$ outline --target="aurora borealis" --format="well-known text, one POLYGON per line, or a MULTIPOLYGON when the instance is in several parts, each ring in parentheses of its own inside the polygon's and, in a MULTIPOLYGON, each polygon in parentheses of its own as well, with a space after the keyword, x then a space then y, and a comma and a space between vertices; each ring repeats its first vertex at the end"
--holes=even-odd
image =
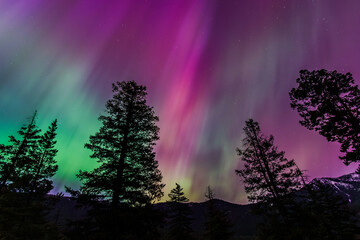
POLYGON ((338 158, 339 144, 328 143, 325 138, 300 126, 298 114, 290 108, 288 93, 295 83, 299 70, 305 68, 311 70, 324 68, 341 72, 351 72, 360 84, 360 14, 360 1, 289 1, 171 0, 115 0, 111 1, 85 0, 0 0, 0 143, 6 143, 8 135, 14 134, 33 112, 38 109, 38 124, 44 131, 53 119, 58 118, 59 125, 57 142, 59 170, 55 178, 55 191, 64 191, 63 184, 75 187, 79 184, 75 176, 79 169, 91 170, 96 164, 84 146, 90 135, 96 132, 100 125, 97 118, 105 110, 105 101, 112 97, 111 82, 125 80, 134 80, 148 87, 148 105, 153 106, 159 118, 160 138, 156 146, 157 158, 166 186, 165 197, 176 182, 183 186, 191 201, 203 201, 206 186, 211 185, 214 189, 216 197, 232 202, 243 203, 247 201, 242 184, 233 171, 241 165, 234 150, 241 145, 243 122, 251 117, 258 121, 264 133, 274 135, 276 145, 298 164, 311 177, 335 177, 356 170, 356 165, 345 166, 338 158))

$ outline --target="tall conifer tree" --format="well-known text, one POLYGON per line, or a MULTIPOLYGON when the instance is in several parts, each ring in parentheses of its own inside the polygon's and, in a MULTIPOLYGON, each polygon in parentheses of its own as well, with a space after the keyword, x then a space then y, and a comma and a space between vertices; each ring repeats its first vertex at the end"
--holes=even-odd
POLYGON ((158 168, 158 163, 155 159, 155 154, 153 150, 155 141, 159 139, 158 135, 159 129, 156 125, 158 118, 155 114, 153 108, 148 106, 146 102, 146 87, 138 84, 133 81, 125 81, 121 82, 117 82, 112 85, 114 95, 112 99, 108 100, 106 106, 106 113, 98 118, 102 124, 98 132, 90 136, 90 142, 85 144, 85 148, 92 150, 91 158, 96 158, 100 166, 91 171, 81 171, 77 176, 81 179, 83 184, 80 190, 83 194, 99 197, 110 200, 114 208, 118 207, 120 203, 127 203, 133 206, 138 206, 145 205, 156 199, 160 199, 163 195, 162 189, 164 185, 161 184, 162 176, 158 168))
POLYGON ((51 124, 46 132, 41 136, 39 140, 38 147, 34 154, 36 156, 36 160, 32 166, 31 171, 33 177, 30 182, 31 188, 31 192, 42 193, 46 193, 50 191, 53 187, 51 178, 54 176, 58 169, 55 158, 58 151, 55 147, 56 142, 57 120, 54 120, 51 124))
POLYGON ((32 117, 29 124, 22 126, 18 133, 21 139, 17 139, 14 135, 9 136, 10 145, 2 145, 3 153, 3 160, 0 164, 0 170, 1 188, 7 188, 11 189, 15 191, 25 192, 29 191, 28 184, 25 183, 30 181, 31 175, 29 171, 32 165, 36 160, 35 152, 37 151, 38 147, 38 142, 40 138, 40 134, 41 130, 36 126, 36 118, 37 112, 35 112, 32 117), (23 185, 26 184, 27 186, 23 185))
POLYGON ((302 178, 302 172, 297 167, 294 160, 288 160, 284 155, 284 151, 278 151, 277 147, 274 144, 274 138, 271 134, 270 137, 266 137, 262 134, 258 123, 251 119, 246 122, 244 129, 246 135, 243 141, 244 149, 237 149, 238 153, 244 163, 244 169, 240 170, 236 170, 236 174, 241 177, 245 184, 245 191, 249 194, 248 198, 250 202, 266 202, 273 203, 295 190, 299 189, 302 185, 301 176, 302 178))
POLYGON ((29 124, 22 127, 18 132, 20 139, 18 139, 13 135, 9 137, 10 145, 0 145, 0 152, 2 152, 2 160, 0 157, 0 168, 1 184, 2 188, 6 187, 9 191, 23 192, 27 193, 32 192, 36 192, 39 194, 47 194, 53 187, 51 179, 55 174, 58 168, 55 157, 58 150, 55 148, 56 140, 57 120, 53 121, 46 132, 41 136, 41 131, 36 124, 36 118, 37 112, 35 112, 29 124))
POLYGON ((46 204, 43 197, 53 188, 51 178, 56 172, 57 168, 56 162, 54 158, 57 151, 55 148, 56 126, 56 120, 52 123, 47 132, 43 135, 40 134, 40 130, 36 124, 36 111, 28 124, 22 127, 18 132, 19 138, 10 135, 9 139, 10 145, 0 145, 0 177, 1 181, 0 204, 0 239, 59 239, 61 237, 55 226, 46 221, 46 204))
POLYGON ((295 217, 293 213, 296 203, 292 197, 291 193, 299 189, 303 186, 302 173, 297 167, 294 160, 289 160, 284 156, 284 152, 278 150, 274 143, 274 139, 272 135, 266 137, 262 134, 258 123, 251 119, 246 122, 244 130, 246 136, 243 140, 243 149, 237 149, 239 155, 244 163, 244 168, 241 170, 236 170, 236 174, 241 177, 245 185, 245 190, 248 195, 249 201, 253 203, 259 203, 255 209, 258 213, 265 214, 268 220, 268 225, 264 231, 269 235, 275 229, 279 230, 279 235, 283 235, 287 232, 285 229, 290 227, 295 217))

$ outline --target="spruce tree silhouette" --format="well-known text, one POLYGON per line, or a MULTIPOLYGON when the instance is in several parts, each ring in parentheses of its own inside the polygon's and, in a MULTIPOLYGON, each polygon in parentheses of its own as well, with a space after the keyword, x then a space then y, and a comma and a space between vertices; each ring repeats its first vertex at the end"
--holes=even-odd
POLYGON ((158 168, 158 163, 155 159, 155 154, 153 148, 158 137, 159 128, 155 125, 159 118, 155 115, 153 108, 146 104, 146 87, 138 84, 133 81, 125 81, 112 84, 113 96, 106 104, 106 113, 100 116, 99 120, 102 124, 98 132, 90 136, 90 140, 84 147, 92 151, 91 158, 96 159, 100 166, 91 171, 80 171, 77 176, 82 182, 79 192, 67 187, 67 191, 77 198, 79 203, 91 206, 87 219, 81 222, 77 222, 75 227, 67 234, 73 238, 83 239, 156 239, 158 235, 158 229, 163 220, 162 214, 154 209, 151 204, 163 196, 162 189, 165 185, 161 183, 162 175, 158 168))
POLYGON ((337 194, 330 186, 325 185, 319 181, 314 181, 310 183, 306 183, 302 173, 295 164, 294 160, 289 160, 284 157, 284 152, 279 152, 273 144, 274 138, 271 136, 267 138, 261 134, 259 124, 251 119, 246 122, 244 130, 246 135, 244 139, 244 150, 238 149, 238 154, 245 163, 243 170, 236 170, 236 172, 243 180, 245 184, 245 191, 249 194, 248 198, 250 202, 257 203, 254 207, 255 213, 263 214, 266 218, 265 222, 259 225, 257 239, 274 239, 309 240, 332 239, 336 240, 345 239, 354 239, 355 233, 360 233, 356 225, 355 211, 350 207, 348 202, 337 194))
POLYGON ((98 197, 111 201, 113 208, 117 208, 120 202, 129 204, 135 206, 142 206, 148 204, 157 199, 160 199, 163 195, 162 189, 164 185, 161 183, 162 177, 161 173, 158 168, 158 163, 155 159, 155 154, 153 150, 155 141, 159 139, 158 134, 159 129, 156 125, 158 118, 155 114, 152 107, 147 106, 146 101, 146 86, 137 85, 134 81, 115 82, 112 86, 114 94, 113 98, 106 102, 106 114, 98 117, 102 124, 98 132, 94 135, 90 136, 90 142, 85 144, 85 148, 92 150, 91 158, 96 158, 100 166, 91 171, 81 171, 77 176, 82 182, 80 189, 81 194, 98 197))
POLYGON ((323 69, 315 71, 301 70, 300 77, 296 80, 298 84, 297 88, 293 88, 290 92, 291 107, 297 110, 302 118, 300 124, 311 130, 315 130, 325 137, 329 142, 338 142, 341 144, 340 151, 345 154, 339 157, 347 165, 351 163, 360 161, 360 117, 359 113, 360 103, 360 91, 357 85, 354 84, 354 79, 350 73, 343 74, 336 71, 328 71, 323 69))
POLYGON ((297 167, 294 160, 289 160, 284 157, 284 151, 278 151, 276 146, 274 146, 274 138, 271 134, 268 138, 262 134, 258 123, 251 119, 246 122, 244 129, 246 136, 243 140, 244 149, 237 148, 237 152, 244 164, 244 169, 240 170, 236 170, 236 174, 239 175, 245 184, 245 191, 249 194, 248 198, 250 202, 254 203, 259 202, 277 205, 277 203, 281 198, 302 187, 302 173, 297 167))
POLYGON ((1 188, 4 190, 15 192, 31 193, 43 195, 48 193, 53 187, 51 179, 55 174, 58 168, 55 158, 56 154, 59 150, 55 149, 56 140, 57 120, 53 121, 46 132, 41 136, 41 131, 36 125, 36 118, 37 112, 35 112, 29 124, 22 127, 18 132, 20 139, 18 139, 14 136, 9 136, 10 145, 0 145, 0 153, 2 157, 0 160, 0 170, 1 188))
POLYGON ((40 134, 40 130, 36 125, 36 118, 37 112, 35 112, 32 117, 29 124, 24 126, 18 131, 19 139, 14 136, 9 137, 9 145, 0 145, 0 177, 1 181, 0 204, 0 239, 60 239, 61 235, 58 231, 56 226, 46 221, 45 218, 49 206, 45 200, 45 196, 53 187, 51 179, 56 172, 57 168, 56 162, 54 158, 57 152, 55 148, 55 139, 56 135, 57 121, 55 120, 44 135, 40 134))
POLYGON ((3 161, 0 163, 1 189, 8 188, 15 188, 15 190, 23 192, 27 189, 21 189, 21 182, 29 176, 26 170, 29 168, 30 164, 34 162, 34 154, 33 149, 37 149, 37 144, 40 137, 39 133, 41 131, 36 125, 35 120, 37 113, 36 110, 33 115, 29 124, 21 127, 18 133, 22 139, 16 139, 13 135, 9 136, 10 145, 7 146, 3 145, 1 146, 2 151, 3 161))
POLYGON ((230 239, 233 235, 232 229, 233 225, 232 224, 229 220, 226 212, 224 212, 217 207, 214 198, 213 190, 208 185, 207 191, 205 194, 205 196, 208 201, 207 203, 208 207, 207 215, 207 219, 205 223, 205 229, 204 238, 210 240, 225 240, 230 239))
POLYGON ((185 195, 180 185, 176 182, 176 186, 168 195, 170 199, 169 201, 170 207, 170 212, 168 216, 169 231, 168 234, 169 238, 175 240, 193 239, 192 234, 193 231, 190 225, 191 225, 192 218, 190 217, 191 213, 190 208, 188 204, 189 200, 185 195))
POLYGON ((30 192, 38 194, 47 193, 53 188, 53 184, 51 179, 56 173, 58 169, 55 158, 58 151, 55 147, 56 142, 57 130, 57 120, 54 120, 51 124, 48 129, 40 138, 38 142, 38 148, 32 150, 34 155, 37 159, 35 163, 28 170, 33 176, 29 182, 30 188, 30 192))
POLYGON ((303 186, 302 173, 297 167, 294 160, 289 160, 284 157, 284 152, 278 150, 274 143, 274 138, 271 134, 270 137, 266 137, 262 134, 258 123, 251 119, 246 122, 244 130, 246 136, 243 140, 243 149, 237 149, 239 155, 244 163, 244 169, 240 170, 236 170, 236 174, 240 176, 245 185, 245 190, 248 195, 249 202, 258 203, 254 211, 258 213, 265 214, 268 220, 267 225, 271 227, 262 228, 261 231, 265 232, 268 237, 272 235, 284 237, 278 239, 286 239, 285 236, 294 219, 294 215, 292 210, 296 204, 291 193, 299 189, 303 186), (277 233, 272 231, 277 228, 277 233))

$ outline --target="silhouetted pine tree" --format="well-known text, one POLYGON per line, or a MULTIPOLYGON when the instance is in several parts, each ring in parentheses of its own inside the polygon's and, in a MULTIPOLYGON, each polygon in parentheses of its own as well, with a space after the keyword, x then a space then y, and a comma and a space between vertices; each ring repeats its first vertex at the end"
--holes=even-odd
POLYGON ((34 150, 37 149, 40 136, 39 134, 41 130, 36 126, 35 120, 37 113, 36 111, 32 117, 31 122, 27 125, 22 127, 18 132, 20 139, 18 140, 13 135, 9 136, 10 145, 6 146, 2 144, 2 152, 3 158, 0 164, 0 169, 1 189, 8 188, 12 189, 16 191, 25 192, 30 189, 24 185, 27 185, 32 176, 28 171, 31 165, 35 161, 34 157, 34 150))
POLYGON ((22 139, 18 140, 13 136, 10 136, 10 145, 6 146, 2 146, 3 158, 0 165, 1 181, 2 188, 6 188, 10 191, 22 192, 26 193, 47 194, 53 187, 51 179, 55 174, 58 168, 55 158, 57 151, 55 148, 56 139, 57 120, 53 121, 47 131, 42 135, 40 134, 41 130, 35 124, 36 111, 30 123, 26 126, 23 126, 18 132, 22 139))
POLYGON ((54 159, 57 150, 54 149, 56 130, 56 121, 53 122, 49 129, 44 135, 40 135, 40 130, 36 125, 35 121, 37 112, 35 112, 29 124, 22 127, 18 132, 20 140, 13 136, 9 137, 10 145, 0 145, 1 158, 0 167, 1 190, 0 197, 0 239, 60 239, 61 237, 56 227, 45 220, 47 205, 45 200, 45 196, 52 188, 52 183, 50 179, 55 173, 58 168, 54 159), (53 169, 51 172, 47 169, 53 169))
POLYGON ((137 85, 134 81, 122 82, 112 84, 114 94, 113 98, 108 101, 106 105, 106 114, 98 117, 102 124, 98 132, 94 135, 90 136, 90 142, 85 144, 85 148, 89 149, 93 152, 91 158, 96 158, 100 166, 91 171, 82 171, 77 175, 83 183, 80 189, 81 193, 94 196, 98 196, 111 201, 113 207, 117 208, 120 202, 132 205, 145 205, 156 199, 160 199, 163 195, 162 189, 164 185, 160 183, 162 179, 161 173, 158 168, 158 163, 155 159, 155 155, 153 148, 158 137, 159 128, 154 124, 159 120, 152 108, 146 104, 146 86, 137 85))
MULTIPOLYGON (((295 164, 294 160, 289 160, 284 157, 284 152, 278 150, 274 143, 274 138, 271 134, 270 137, 266 137, 262 134, 258 123, 251 119, 246 122, 244 129, 246 135, 243 141, 243 149, 237 149, 239 155, 244 163, 244 169, 240 170, 236 170, 236 174, 241 177, 245 185, 245 190, 248 195, 249 202, 258 203, 256 211, 266 216, 268 221, 266 228, 262 228, 269 237, 273 234, 276 235, 278 234, 270 232, 275 229, 279 230, 279 235, 284 236, 287 234, 286 229, 290 227, 294 220, 294 210, 296 203, 291 195, 295 190, 299 190, 302 186, 302 173, 295 164)), ((280 239, 288 239, 284 237, 280 239)))
POLYGON ((323 69, 316 71, 300 70, 300 76, 297 80, 298 86, 290 91, 291 107, 297 110, 302 118, 299 123, 307 128, 318 132, 331 142, 338 142, 341 144, 340 151, 345 154, 340 157, 346 165, 360 160, 360 117, 359 113, 360 103, 360 91, 357 85, 354 84, 354 79, 350 73, 343 74, 336 71, 328 71, 323 69))
POLYGON ((81 171, 77 176, 83 182, 80 191, 66 189, 81 202, 92 206, 86 220, 76 223, 77 226, 68 233, 78 239, 155 239, 163 219, 161 213, 156 211, 151 205, 155 200, 159 200, 163 195, 162 189, 165 185, 161 183, 162 175, 158 168, 158 163, 155 159, 153 148, 158 137, 159 128, 155 125, 159 118, 155 115, 153 108, 146 105, 146 86, 137 85, 134 81, 115 82, 112 86, 114 94, 112 99, 107 101, 105 114, 98 117, 102 124, 98 132, 90 137, 90 142, 85 144, 85 148, 90 149, 92 153, 91 158, 96 158, 100 166, 91 171, 81 171))
POLYGON ((191 213, 190 208, 188 204, 189 199, 185 197, 183 190, 180 185, 176 182, 176 186, 168 195, 170 199, 169 202, 170 208, 170 212, 168 216, 169 231, 168 235, 170 239, 177 240, 192 239, 192 233, 193 231, 190 225, 191 225, 192 218, 190 217, 191 213))
POLYGON ((260 224, 257 239, 287 239, 291 240, 344 239, 354 239, 354 233, 358 233, 354 217, 355 213, 350 209, 349 204, 344 199, 340 197, 328 186, 324 185, 319 182, 305 183, 302 173, 296 166, 293 160, 290 161, 284 158, 284 152, 279 152, 273 145, 273 137, 267 138, 263 136, 257 123, 250 119, 246 124, 245 130, 246 136, 244 140, 245 150, 238 150, 243 161, 245 161, 244 169, 235 171, 244 179, 245 185, 245 190, 250 194, 249 200, 256 203, 260 212, 266 216, 266 223, 260 224), (305 187, 300 191, 295 191, 300 189, 301 185, 305 187))
POLYGON ((205 196, 208 201, 208 206, 207 219, 205 223, 205 231, 204 235, 205 239, 214 240, 225 240, 230 239, 233 235, 232 229, 233 225, 232 224, 229 220, 227 214, 219 209, 216 205, 215 201, 214 200, 214 195, 212 190, 209 186, 205 195, 205 196))
POLYGON ((29 173, 32 173, 32 177, 30 183, 31 188, 31 192, 39 194, 44 193, 48 193, 53 187, 51 178, 54 176, 58 169, 58 166, 55 157, 58 151, 55 147, 56 141, 57 120, 54 120, 51 124, 48 129, 40 138, 38 144, 38 148, 32 153, 36 156, 36 160, 32 166, 29 170, 29 173))
MULTIPOLYGON (((244 149, 237 149, 239 155, 244 163, 244 169, 240 170, 236 170, 236 174, 241 177, 245 184, 245 191, 249 194, 248 198, 250 202, 254 203, 261 202, 276 206, 281 200, 284 197, 296 190, 300 189, 302 186, 302 180, 301 182, 302 173, 297 167, 294 160, 289 160, 284 157, 284 151, 278 151, 276 146, 273 145, 274 138, 271 134, 268 138, 263 135, 260 130, 259 124, 251 119, 246 122, 244 129, 246 136, 243 140, 244 149)), ((278 209, 281 215, 281 209, 278 209)))

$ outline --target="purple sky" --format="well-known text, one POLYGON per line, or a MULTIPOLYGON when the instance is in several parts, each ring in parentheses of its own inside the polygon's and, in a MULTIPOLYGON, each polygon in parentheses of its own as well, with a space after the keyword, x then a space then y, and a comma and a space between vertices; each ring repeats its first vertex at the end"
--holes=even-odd
POLYGON ((160 117, 160 138, 156 148, 157 156, 166 186, 165 195, 178 183, 183 186, 191 201, 203 201, 206 186, 211 185, 214 189, 216 197, 233 202, 243 203, 247 201, 242 184, 233 171, 240 165, 235 149, 241 145, 243 122, 251 117, 258 121, 264 133, 275 135, 275 143, 290 158, 294 158, 300 168, 305 169, 310 177, 337 176, 354 171, 357 165, 345 167, 339 159, 339 144, 328 143, 325 138, 300 126, 298 114, 290 108, 288 93, 295 84, 300 69, 326 69, 352 73, 357 83, 360 78, 360 1, 261 1, 199 0, 195 1, 177 0, 120 0, 116 1, 78 0, 28 0, 24 1, 0 0, 0 141, 5 144, 8 135, 15 133, 36 108, 39 112, 38 124, 45 129, 52 119, 59 118, 58 159, 59 171, 55 178, 56 190, 63 191, 63 185, 79 186, 75 176, 79 169, 91 169, 97 164, 89 158, 90 152, 82 148, 90 134, 94 134, 100 125, 96 118, 104 111, 105 101, 111 97, 111 83, 115 81, 134 80, 148 87, 149 103, 160 117))

